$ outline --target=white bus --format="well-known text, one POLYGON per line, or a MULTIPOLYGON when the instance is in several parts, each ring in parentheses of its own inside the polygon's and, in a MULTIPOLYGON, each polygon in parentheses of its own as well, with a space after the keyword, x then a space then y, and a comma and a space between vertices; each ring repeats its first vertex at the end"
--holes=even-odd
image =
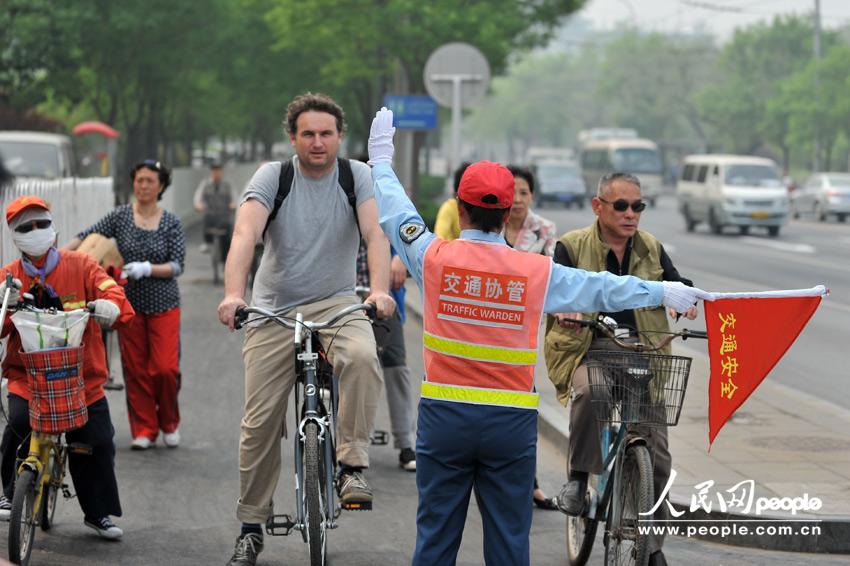
POLYGON ((663 178, 663 164, 657 145, 650 140, 641 138, 612 138, 610 139, 591 139, 584 142, 580 152, 580 164, 588 198, 595 197, 599 180, 603 175, 614 172, 625 172, 636 176, 641 180, 642 196, 651 206, 655 206, 655 202, 661 191, 663 178))

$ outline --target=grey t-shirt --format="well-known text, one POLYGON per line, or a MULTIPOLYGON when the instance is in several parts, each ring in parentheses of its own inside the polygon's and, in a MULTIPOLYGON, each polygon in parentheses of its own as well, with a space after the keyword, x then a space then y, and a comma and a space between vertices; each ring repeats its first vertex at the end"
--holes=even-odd
MULTIPOLYGON (((355 218, 355 213, 338 181, 338 166, 329 174, 319 179, 307 178, 301 173, 296 155, 293 159, 294 173, 293 184, 276 217, 269 226, 264 241, 265 249, 254 281, 252 293, 252 306, 273 310, 286 309, 340 295, 354 295, 356 260, 360 238, 355 218)), ((259 168, 244 191, 240 203, 252 198, 261 203, 271 212, 278 189, 281 162, 270 162, 259 168)), ((374 197, 371 172, 367 164, 352 160, 351 165, 354 181, 357 206, 374 197)))

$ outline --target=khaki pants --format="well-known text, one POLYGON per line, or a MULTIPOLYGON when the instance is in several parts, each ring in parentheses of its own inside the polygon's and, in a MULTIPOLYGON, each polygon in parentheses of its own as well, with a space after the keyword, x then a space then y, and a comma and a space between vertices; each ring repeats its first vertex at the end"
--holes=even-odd
MULTIPOLYGON (((586 364, 581 364, 573 375, 570 414, 569 455, 569 470, 589 472, 595 474, 601 473, 603 465, 601 454, 600 438, 601 428, 592 406, 586 364)), ((665 487, 670 475, 672 461, 668 446, 668 433, 667 426, 649 426, 632 425, 631 429, 647 439, 653 466, 654 499, 650 505, 654 505, 665 487)), ((590 349, 620 349, 607 338, 596 338, 591 344, 590 349)), ((669 517, 666 503, 660 506, 653 516, 657 524, 664 524, 669 517)), ((650 536, 649 553, 661 549, 664 538, 663 534, 650 536)))
MULTIPOLYGON (((295 375, 293 332, 276 324, 269 323, 247 329, 243 353, 245 369, 245 410, 241 425, 240 448, 240 497, 237 507, 237 517, 241 522, 264 523, 272 511, 272 500, 280 474, 281 460, 280 441, 295 375)), ((368 448, 383 384, 373 332, 368 320, 361 312, 346 319, 352 322, 342 327, 321 331, 320 338, 339 379, 339 405, 336 436, 337 459, 350 466, 369 467, 368 448)), ((345 306, 360 302, 356 296, 342 296, 300 306, 286 314, 293 317, 300 311, 306 320, 323 321, 345 306)))

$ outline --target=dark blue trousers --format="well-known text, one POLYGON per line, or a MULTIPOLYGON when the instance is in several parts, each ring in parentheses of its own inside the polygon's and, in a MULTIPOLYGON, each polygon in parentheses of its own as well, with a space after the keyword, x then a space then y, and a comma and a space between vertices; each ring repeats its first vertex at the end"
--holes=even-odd
POLYGON ((454 566, 462 536, 471 492, 474 488, 482 517, 484 544, 483 553, 486 566, 527 566, 529 562, 529 535, 532 517, 532 495, 536 464, 537 412, 532 410, 497 407, 421 399, 419 406, 416 452, 417 460, 416 478, 419 497, 417 516, 417 536, 413 566, 454 566))

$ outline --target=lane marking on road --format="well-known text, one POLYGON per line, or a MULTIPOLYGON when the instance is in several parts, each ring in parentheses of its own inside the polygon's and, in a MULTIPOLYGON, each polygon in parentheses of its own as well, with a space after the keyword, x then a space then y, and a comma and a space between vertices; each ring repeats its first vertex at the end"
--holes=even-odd
POLYGON ((740 238, 740 240, 753 245, 761 246, 783 251, 798 253, 814 254, 816 252, 816 248, 812 245, 799 243, 798 244, 773 240, 766 240, 753 237, 745 236, 740 238))

